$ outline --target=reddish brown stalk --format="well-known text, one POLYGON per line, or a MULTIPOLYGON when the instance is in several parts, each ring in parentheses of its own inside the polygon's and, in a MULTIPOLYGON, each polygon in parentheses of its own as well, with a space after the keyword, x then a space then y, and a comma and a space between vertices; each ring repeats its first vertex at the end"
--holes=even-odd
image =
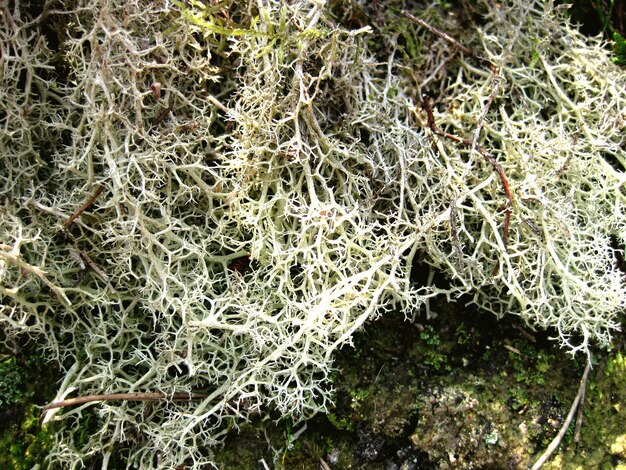
POLYGON ((66 229, 86 210, 92 205, 102 192, 104 189, 104 184, 111 179, 109 178, 102 184, 98 184, 94 192, 85 203, 78 208, 62 225, 66 229))
POLYGON ((165 119, 168 115, 173 109, 173 104, 171 101, 168 106, 159 113, 155 115, 152 121, 152 124, 156 126, 157 125, 164 121, 165 119))
MULTIPOLYGON (((508 180, 502 167, 493 157, 489 155, 485 148, 477 145, 476 149, 491 166, 495 169, 499 176, 502 184, 507 202, 505 210, 503 228, 503 241, 506 249, 510 226, 510 221, 512 209, 512 196, 508 180)), ((428 126, 433 133, 440 136, 461 144, 468 148, 472 148, 472 141, 468 139, 446 132, 436 125, 431 104, 430 99, 427 95, 423 95, 422 98, 424 109, 427 114, 427 122, 428 126)))
POLYGON ((91 395, 67 399, 47 404, 41 410, 46 411, 51 409, 77 405, 94 402, 109 401, 158 401, 162 400, 175 401, 186 401, 201 400, 208 396, 204 394, 186 393, 176 393, 171 395, 161 392, 136 392, 132 393, 123 393, 96 395, 91 395))

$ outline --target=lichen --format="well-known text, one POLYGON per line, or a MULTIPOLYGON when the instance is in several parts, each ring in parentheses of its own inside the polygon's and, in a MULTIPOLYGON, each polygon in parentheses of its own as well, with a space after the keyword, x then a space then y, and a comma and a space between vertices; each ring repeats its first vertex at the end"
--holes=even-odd
MULTIPOLYGON (((609 345, 626 301, 626 285, 615 258, 626 242, 624 128, 626 124, 626 81, 597 40, 587 40, 570 28, 551 3, 515 0, 499 5, 476 1, 482 27, 456 30, 466 51, 412 22, 406 14, 351 2, 346 6, 304 0, 104 2, 68 0, 44 2, 39 12, 9 2, 0 6, 0 320, 10 339, 22 333, 41 339, 46 354, 64 369, 56 398, 126 392, 203 393, 202 402, 111 402, 47 411, 45 420, 59 425, 50 464, 72 468, 91 457, 107 468, 117 448, 131 465, 147 468, 203 468, 214 464, 212 449, 232 427, 258 414, 274 412, 297 421, 328 410, 335 398, 331 381, 335 353, 367 323, 395 312, 415 321, 423 309, 432 318, 431 301, 438 296, 466 299, 497 316, 516 315, 535 328, 551 328, 555 339, 573 355, 609 345), (86 433, 81 420, 97 420, 96 432, 86 433), (422 100, 425 92, 433 94, 433 110, 422 100)), ((425 325, 418 340, 425 351, 415 361, 427 370, 442 372, 461 361, 439 343, 442 332, 425 325)), ((533 374, 516 370, 517 382, 535 380, 549 371, 537 360, 533 374)), ((362 431, 360 439, 371 456, 380 451, 378 436, 362 431)), ((364 394, 355 388, 351 410, 363 419, 364 394)), ((401 416, 387 416, 385 430, 392 433, 407 425, 401 416)), ((448 21, 431 8, 423 16, 442 26, 448 21)), ((445 389, 464 400, 471 392, 445 389)))

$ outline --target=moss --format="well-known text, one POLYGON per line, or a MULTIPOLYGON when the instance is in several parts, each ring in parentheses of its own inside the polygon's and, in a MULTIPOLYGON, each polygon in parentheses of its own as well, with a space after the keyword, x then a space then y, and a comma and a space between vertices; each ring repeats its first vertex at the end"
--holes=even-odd
MULTIPOLYGON (((437 347, 448 351, 448 361, 455 366, 449 374, 419 361, 427 357, 431 328, 386 323, 385 328, 378 327, 361 335, 355 343, 360 352, 371 349, 364 368, 362 355, 359 360, 351 359, 348 351, 339 364, 345 372, 336 378, 338 406, 333 412, 336 419, 342 419, 343 428, 366 430, 397 450, 405 448, 409 439, 411 453, 442 468, 520 467, 533 463, 536 454, 542 452, 556 434, 562 423, 575 393, 583 369, 550 343, 545 335, 531 335, 517 322, 500 322, 497 329, 504 332, 494 336, 490 318, 480 315, 471 322, 461 319, 469 312, 451 311, 447 312, 430 326, 443 333, 437 335, 437 347), (359 401, 359 413, 355 413, 348 398, 354 395, 365 398, 359 401), (385 345, 385 349, 368 348, 368 344, 385 345), (346 420, 351 420, 354 425, 347 427, 346 420)), ((401 463, 390 449, 375 462, 401 463)), ((590 461, 569 455, 562 461, 578 463, 588 468, 590 461)), ((603 438, 597 436, 586 443, 585 449, 594 449, 603 438)), ((615 421, 617 429, 622 429, 626 420, 621 417, 615 421)), ((614 361, 607 366, 608 375, 613 375, 614 361)), ((571 443, 574 432, 570 429, 565 444, 571 443)), ((609 450, 610 438, 604 445, 609 450)))
POLYGON ((36 464, 42 464, 52 445, 53 439, 52 434, 41 426, 41 411, 39 405, 49 400, 54 394, 56 369, 50 367, 38 353, 32 343, 23 348, 16 344, 16 352, 4 350, 0 352, 7 358, 0 365, 0 468, 20 470, 32 468, 36 464))
POLYGON ((625 442, 624 430, 626 426, 626 358, 624 346, 620 345, 618 349, 609 354, 596 366, 595 374, 591 377, 583 407, 583 422, 580 434, 580 442, 569 447, 561 453, 562 460, 586 468, 609 468, 626 464, 625 442))
POLYGON ((5 423, 2 430, 2 438, 0 438, 0 468, 8 468, 18 470, 24 470, 32 468, 36 464, 41 464, 44 460, 53 443, 52 435, 45 430, 42 430, 40 423, 40 408, 35 405, 28 405, 22 409, 21 416, 21 422, 5 423))
MULTIPOLYGON (((517 320, 497 321, 488 315, 442 303, 433 306, 440 316, 422 325, 405 323, 401 316, 383 319, 356 336, 354 348, 345 348, 339 356, 333 382, 336 392, 336 406, 325 416, 317 416, 289 449, 282 449, 279 468, 314 468, 320 461, 335 462, 336 468, 358 468, 379 469, 414 465, 418 468, 522 468, 532 463, 556 435, 570 407, 582 373, 582 365, 574 362, 547 339, 548 335, 531 333, 517 320), (423 363, 433 345, 432 331, 437 331, 436 347, 449 352, 445 353, 451 372, 423 363)), ((624 367, 623 347, 616 344, 616 351, 606 358, 605 367, 596 366, 596 377, 589 383, 581 443, 575 444, 573 426, 567 433, 562 452, 551 462, 552 468, 610 468, 611 462, 621 464, 626 418, 623 413, 624 367)), ((267 433, 246 431, 227 439, 224 451, 228 455, 237 455, 241 445, 257 447, 248 469, 259 459, 269 444, 280 450, 287 441, 284 426, 267 433)))
POLYGON ((23 370, 17 363, 16 358, 12 356, 0 363, 0 409, 12 405, 16 404, 32 395, 32 391, 23 390, 26 388, 23 382, 23 370))

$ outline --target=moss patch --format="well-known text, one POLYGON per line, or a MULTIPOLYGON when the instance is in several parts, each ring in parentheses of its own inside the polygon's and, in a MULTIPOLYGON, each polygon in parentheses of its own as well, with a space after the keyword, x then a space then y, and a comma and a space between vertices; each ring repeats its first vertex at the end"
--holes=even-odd
POLYGON ((613 468, 626 465, 626 435, 624 431, 626 427, 626 357, 623 343, 617 349, 601 359, 589 384, 583 409, 584 413, 579 442, 573 443, 560 453, 560 461, 569 463, 573 466, 582 466, 586 468, 613 468))
POLYGON ((44 362, 43 358, 31 346, 12 352, 2 348, 0 355, 3 359, 0 363, 0 468, 20 470, 32 468, 35 464, 42 463, 52 444, 52 435, 41 427, 41 415, 39 406, 47 402, 54 396, 55 376, 56 370, 44 362))
MULTIPOLYGON (((285 422, 279 422, 271 433, 248 429, 240 434, 232 434, 215 458, 225 469, 241 451, 241 445, 251 452, 250 469, 263 457, 269 464, 273 452, 280 456, 279 468, 315 468, 321 460, 334 468, 509 468, 523 468, 534 462, 558 432, 573 400, 584 366, 574 361, 547 339, 549 335, 532 332, 515 319, 496 320, 491 316, 442 302, 432 307, 439 315, 432 321, 410 324, 400 316, 390 316, 370 325, 355 338, 354 348, 345 348, 338 359, 334 379, 336 406, 328 415, 314 418, 294 442, 287 446, 285 422), (430 361, 435 353, 442 359, 436 363, 430 361)), ((612 468, 623 463, 625 445, 624 362, 623 345, 615 345, 615 351, 602 358, 590 378, 580 442, 574 442, 574 424, 569 430, 558 454, 546 468, 612 468)), ((302 424, 292 427, 301 430, 302 424)))

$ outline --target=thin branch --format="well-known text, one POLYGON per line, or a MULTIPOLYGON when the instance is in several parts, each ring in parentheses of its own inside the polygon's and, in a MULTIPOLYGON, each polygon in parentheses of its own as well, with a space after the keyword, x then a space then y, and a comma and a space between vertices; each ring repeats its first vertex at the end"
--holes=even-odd
POLYGON ((78 251, 79 255, 82 259, 92 271, 96 273, 99 278, 104 281, 111 293, 115 293, 115 290, 112 285, 107 275, 101 267, 97 265, 90 256, 86 252, 82 251, 78 251))
POLYGON ((488 111, 496 97, 499 93, 502 86, 503 81, 499 74, 499 70, 495 69, 493 72, 492 80, 495 81, 495 84, 492 91, 489 96, 479 116, 473 138, 471 148, 472 152, 477 147, 477 143, 481 133, 483 125, 484 120, 488 111))
POLYGON ((580 441, 581 435, 581 429, 583 422, 583 412, 585 396, 586 392, 586 387, 583 391, 578 408, 573 440, 576 444, 580 441))
POLYGON ((433 34, 439 37, 452 44, 456 48, 473 57, 478 58, 476 54, 469 48, 465 46, 452 37, 446 33, 437 28, 436 28, 425 21, 421 19, 416 17, 407 11, 402 9, 401 14, 413 22, 426 29, 433 34))
POLYGON ((94 192, 85 203, 78 208, 62 225, 65 230, 86 210, 92 205, 102 192, 104 189, 104 184, 110 180, 108 177, 103 184, 98 184, 94 192))
POLYGON ((589 358, 579 385, 578 392, 574 400, 567 416, 559 432, 555 437, 546 450, 539 458, 531 468, 531 470, 539 470, 547 461, 560 444, 567 431, 575 413, 585 393, 588 376, 591 364, 591 358, 589 358))
MULTIPOLYGON (((502 167, 493 157, 489 155, 485 148, 477 145, 475 148, 491 166, 495 169, 499 176, 502 184, 507 202, 504 215, 503 234, 503 242, 506 249, 510 226, 510 222, 512 210, 512 196, 508 180, 502 167)), ((427 114, 427 124, 433 133, 440 136, 461 144, 466 147, 472 149, 473 143, 471 140, 446 132, 436 125, 431 105, 430 98, 424 94, 422 98, 424 108, 427 114)))
POLYGON ((159 124, 163 121, 165 120, 165 119, 173 109, 174 105, 173 100, 170 100, 167 107, 165 108, 160 112, 156 115, 154 117, 151 123, 155 126, 159 124))
POLYGON ((163 392, 135 392, 131 393, 123 393, 96 395, 91 395, 67 399, 47 404, 41 410, 46 411, 52 409, 78 405, 87 403, 107 401, 158 401, 162 400, 175 401, 190 401, 199 400, 209 397, 205 394, 187 393, 177 393, 170 395, 163 392))

